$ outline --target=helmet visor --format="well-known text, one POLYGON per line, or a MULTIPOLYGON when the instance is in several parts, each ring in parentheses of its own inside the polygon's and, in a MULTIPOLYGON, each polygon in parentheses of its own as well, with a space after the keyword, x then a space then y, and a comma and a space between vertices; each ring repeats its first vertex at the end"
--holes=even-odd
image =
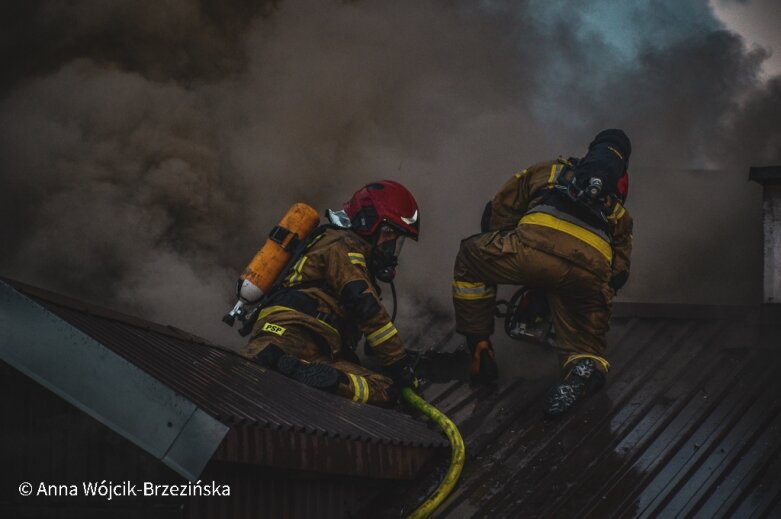
POLYGON ((389 256, 398 257, 403 247, 406 237, 407 236, 394 226, 386 223, 384 223, 380 228, 377 240, 376 247, 381 251, 383 255, 389 256))

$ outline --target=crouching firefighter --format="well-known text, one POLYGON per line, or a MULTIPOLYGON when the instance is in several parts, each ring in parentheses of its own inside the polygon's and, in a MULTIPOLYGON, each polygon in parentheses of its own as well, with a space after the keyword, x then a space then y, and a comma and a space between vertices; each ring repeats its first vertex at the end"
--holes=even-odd
POLYGON ((243 355, 305 384, 346 397, 358 402, 382 405, 395 401, 401 388, 415 382, 411 363, 394 324, 379 299, 377 281, 389 283, 394 279, 398 255, 406 236, 417 241, 419 234, 419 218, 417 202, 409 191, 397 182, 386 180, 365 185, 345 204, 343 211, 326 211, 331 224, 321 225, 310 234, 304 250, 287 275, 262 306, 243 355), (364 368, 353 351, 362 335, 383 367, 382 374, 364 368))
POLYGON ((610 366, 605 354, 612 298, 628 279, 632 241, 632 218, 624 206, 628 190, 628 161, 631 151, 630 140, 622 130, 610 129, 599 133, 590 144, 586 157, 555 160, 536 164, 511 177, 486 207, 481 224, 483 233, 463 240, 455 262, 452 292, 458 333, 465 335, 471 354, 470 373, 476 382, 493 382, 498 376, 495 354, 489 339, 494 329, 494 312, 497 284, 522 285, 542 289, 546 294, 556 333, 562 379, 546 394, 545 411, 550 415, 562 414, 582 398, 602 386, 610 366))

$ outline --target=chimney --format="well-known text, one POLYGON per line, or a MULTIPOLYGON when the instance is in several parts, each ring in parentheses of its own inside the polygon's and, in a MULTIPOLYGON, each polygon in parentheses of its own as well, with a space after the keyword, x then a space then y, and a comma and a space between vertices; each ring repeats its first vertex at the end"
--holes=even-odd
POLYGON ((764 305, 772 305, 776 308, 781 308, 781 166, 771 166, 767 167, 750 167, 749 179, 760 183, 763 187, 763 224, 764 246, 764 260, 763 301, 764 305))

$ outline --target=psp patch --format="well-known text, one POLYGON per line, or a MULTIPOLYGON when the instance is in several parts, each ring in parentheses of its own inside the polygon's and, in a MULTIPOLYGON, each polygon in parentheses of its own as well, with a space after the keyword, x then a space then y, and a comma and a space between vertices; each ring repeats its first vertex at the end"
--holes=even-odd
POLYGON ((270 323, 265 323, 262 328, 262 332, 263 331, 275 334, 281 337, 285 333, 286 329, 284 327, 270 323))

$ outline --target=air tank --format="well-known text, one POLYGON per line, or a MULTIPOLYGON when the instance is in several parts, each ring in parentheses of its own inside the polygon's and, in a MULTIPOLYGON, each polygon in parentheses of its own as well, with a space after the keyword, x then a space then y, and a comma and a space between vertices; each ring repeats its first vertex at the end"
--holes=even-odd
POLYGON ((232 310, 223 317, 223 321, 232 326, 237 318, 244 320, 246 307, 257 304, 261 299, 272 288, 295 251, 298 244, 304 241, 309 234, 316 228, 319 222, 319 215, 315 209, 305 203, 296 203, 291 206, 277 226, 272 229, 268 238, 244 270, 237 283, 237 293, 238 301, 232 310))

